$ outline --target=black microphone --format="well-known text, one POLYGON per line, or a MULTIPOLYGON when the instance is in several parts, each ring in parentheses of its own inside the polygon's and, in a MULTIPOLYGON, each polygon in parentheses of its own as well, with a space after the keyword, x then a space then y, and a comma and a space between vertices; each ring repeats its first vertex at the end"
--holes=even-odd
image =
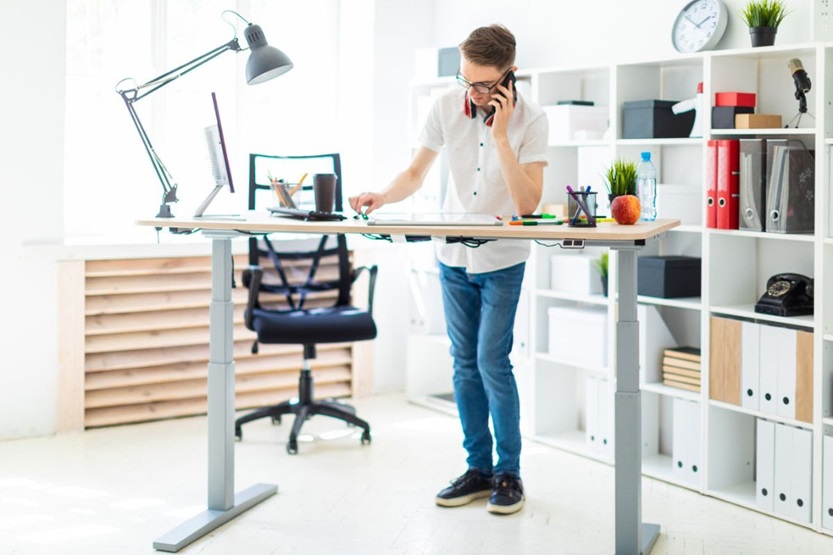
POLYGON ((805 94, 809 92, 811 88, 811 82, 799 59, 793 58, 788 61, 788 67, 793 77, 796 88, 805 94))

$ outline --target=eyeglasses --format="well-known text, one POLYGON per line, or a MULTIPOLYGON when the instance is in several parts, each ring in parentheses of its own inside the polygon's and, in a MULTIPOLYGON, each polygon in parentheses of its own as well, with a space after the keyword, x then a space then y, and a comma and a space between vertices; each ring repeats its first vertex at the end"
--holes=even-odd
POLYGON ((456 76, 456 78, 459 84, 466 89, 474 89, 474 91, 480 94, 488 94, 500 83, 509 72, 508 70, 497 80, 491 84, 482 82, 471 83, 463 77, 459 70, 456 76))

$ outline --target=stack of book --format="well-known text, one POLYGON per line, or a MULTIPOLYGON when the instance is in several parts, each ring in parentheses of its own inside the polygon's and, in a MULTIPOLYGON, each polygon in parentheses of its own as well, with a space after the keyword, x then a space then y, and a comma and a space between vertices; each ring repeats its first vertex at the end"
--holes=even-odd
POLYGON ((696 392, 700 392, 701 364, 700 348, 691 347, 680 347, 665 349, 663 357, 663 383, 666 385, 696 392))

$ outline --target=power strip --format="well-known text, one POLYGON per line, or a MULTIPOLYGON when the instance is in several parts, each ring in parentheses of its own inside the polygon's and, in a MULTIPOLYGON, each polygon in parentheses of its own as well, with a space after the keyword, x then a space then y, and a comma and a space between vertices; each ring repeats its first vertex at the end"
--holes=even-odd
POLYGON ((813 11, 811 17, 811 40, 818 41, 826 41, 833 40, 833 0, 813 0, 813 11))

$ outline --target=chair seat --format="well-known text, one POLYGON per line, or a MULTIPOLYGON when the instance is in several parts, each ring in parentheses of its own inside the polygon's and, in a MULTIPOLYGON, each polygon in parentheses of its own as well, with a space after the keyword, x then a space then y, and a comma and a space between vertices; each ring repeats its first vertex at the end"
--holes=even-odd
POLYGON ((258 341, 262 343, 285 344, 308 344, 350 342, 373 339, 377 333, 375 324, 370 314, 363 310, 350 306, 338 306, 298 310, 274 311, 255 309, 252 314, 252 328, 258 335, 258 341))

